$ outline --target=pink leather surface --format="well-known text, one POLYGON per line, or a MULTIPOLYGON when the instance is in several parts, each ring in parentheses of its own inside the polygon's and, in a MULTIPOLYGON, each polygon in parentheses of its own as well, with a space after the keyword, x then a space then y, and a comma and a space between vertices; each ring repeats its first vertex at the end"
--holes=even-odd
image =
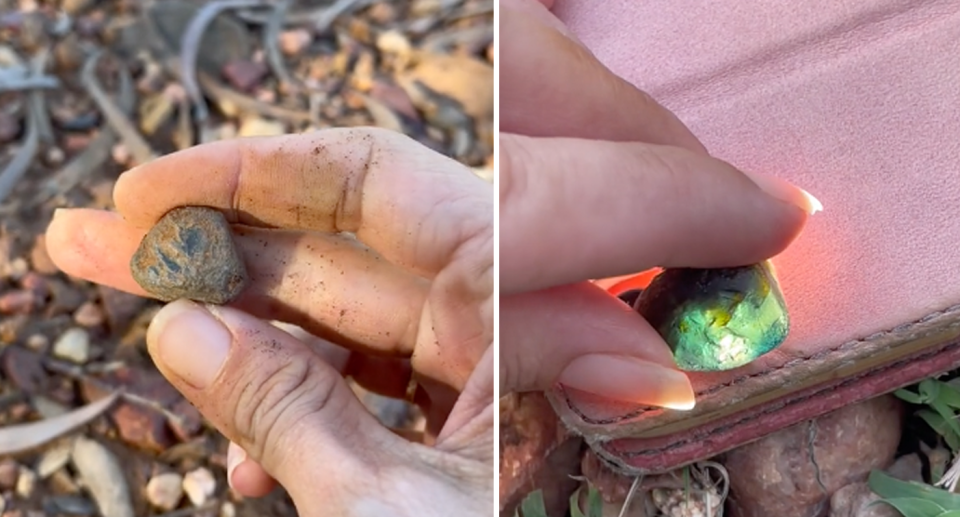
MULTIPOLYGON (((860 342, 960 304, 960 60, 960 2, 943 0, 820 0, 729 2, 703 2, 699 0, 615 1, 557 0, 555 11, 603 62, 678 114, 714 155, 739 167, 782 176, 814 193, 826 209, 812 218, 802 237, 775 261, 792 318, 792 330, 785 344, 777 351, 744 368, 725 373, 692 376, 698 393, 731 394, 729 403, 750 389, 751 379, 778 374, 781 385, 800 381, 805 360, 841 349, 854 352, 860 342)), ((594 406, 582 398, 588 417, 601 420, 621 414, 625 408, 594 406)), ((641 415, 656 419, 661 412, 634 408, 641 415)))

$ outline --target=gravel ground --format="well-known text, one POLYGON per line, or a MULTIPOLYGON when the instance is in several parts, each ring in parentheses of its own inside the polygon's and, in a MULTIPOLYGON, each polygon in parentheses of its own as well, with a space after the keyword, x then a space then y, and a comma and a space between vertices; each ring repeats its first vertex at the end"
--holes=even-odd
MULTIPOLYGON (((228 489, 225 477, 226 442, 158 373, 145 352, 144 333, 159 303, 71 278, 58 271, 46 253, 43 231, 57 207, 111 208, 112 186, 121 172, 138 163, 203 142, 249 135, 276 135, 328 127, 374 125, 399 131, 472 167, 484 177, 491 178, 493 139, 493 0, 427 0, 384 2, 354 0, 281 2, 229 1, 62 0, 49 2, 0 0, 0 513, 3 517, 77 515, 196 515, 213 516, 296 515, 282 489, 257 501, 245 499, 228 489), (218 13, 209 24, 197 23, 204 13, 218 13)), ((382 421, 400 429, 422 425, 416 410, 400 402, 356 391, 382 421)))

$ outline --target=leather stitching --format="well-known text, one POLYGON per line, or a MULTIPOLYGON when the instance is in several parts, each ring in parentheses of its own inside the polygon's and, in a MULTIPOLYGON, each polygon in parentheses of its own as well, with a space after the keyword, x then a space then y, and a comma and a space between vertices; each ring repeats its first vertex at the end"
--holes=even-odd
MULTIPOLYGON (((789 360, 781 365, 738 377, 726 383, 716 385, 697 393, 697 397, 715 394, 724 389, 730 388, 749 380, 768 375, 773 372, 784 370, 811 360, 823 359, 833 354, 909 330, 913 327, 941 317, 960 314, 960 303, 942 310, 930 313, 919 319, 861 338, 849 341, 828 349, 822 350, 809 356, 789 360)), ((650 411, 660 411, 660 408, 644 407, 611 419, 593 419, 582 413, 570 400, 565 390, 563 396, 566 406, 583 421, 593 425, 605 425, 639 417, 650 411)))

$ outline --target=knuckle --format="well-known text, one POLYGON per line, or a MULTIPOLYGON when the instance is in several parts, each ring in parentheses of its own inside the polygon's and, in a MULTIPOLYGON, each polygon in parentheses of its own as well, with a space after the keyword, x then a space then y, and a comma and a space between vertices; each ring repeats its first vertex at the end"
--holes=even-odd
POLYGON ((335 393, 338 388, 338 378, 318 371, 314 361, 293 354, 286 361, 277 361, 271 370, 266 361, 251 366, 256 372, 252 381, 245 383, 237 398, 236 409, 233 413, 234 428, 244 441, 243 445, 254 458, 261 458, 265 447, 280 447, 296 434, 299 423, 312 416, 322 413, 333 421, 337 419, 335 413, 344 409, 334 407, 335 393))
POLYGON ((498 177, 500 210, 502 218, 507 218, 512 206, 522 202, 527 188, 526 173, 532 158, 529 150, 524 143, 525 138, 512 135, 500 135, 500 163, 498 177))

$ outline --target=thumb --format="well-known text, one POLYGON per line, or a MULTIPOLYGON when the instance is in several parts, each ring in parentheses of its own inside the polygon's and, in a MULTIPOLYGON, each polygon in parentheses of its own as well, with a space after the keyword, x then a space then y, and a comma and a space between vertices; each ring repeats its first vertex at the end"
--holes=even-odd
POLYGON ((169 304, 160 311, 151 324, 147 337, 149 352, 165 377, 227 437, 238 445, 294 496, 341 498, 339 483, 315 483, 311 481, 323 476, 323 465, 337 465, 338 480, 374 479, 373 466, 384 461, 383 449, 391 450, 393 441, 402 441, 382 426, 364 408, 337 371, 290 334, 238 310, 222 307, 207 307, 181 300, 169 304))
POLYGON ((548 390, 556 384, 598 396, 635 403, 678 409, 690 409, 695 405, 694 392, 688 377, 677 369, 668 346, 647 321, 640 317, 627 305, 586 281, 565 286, 508 296, 500 299, 500 394, 534 390, 548 390))

